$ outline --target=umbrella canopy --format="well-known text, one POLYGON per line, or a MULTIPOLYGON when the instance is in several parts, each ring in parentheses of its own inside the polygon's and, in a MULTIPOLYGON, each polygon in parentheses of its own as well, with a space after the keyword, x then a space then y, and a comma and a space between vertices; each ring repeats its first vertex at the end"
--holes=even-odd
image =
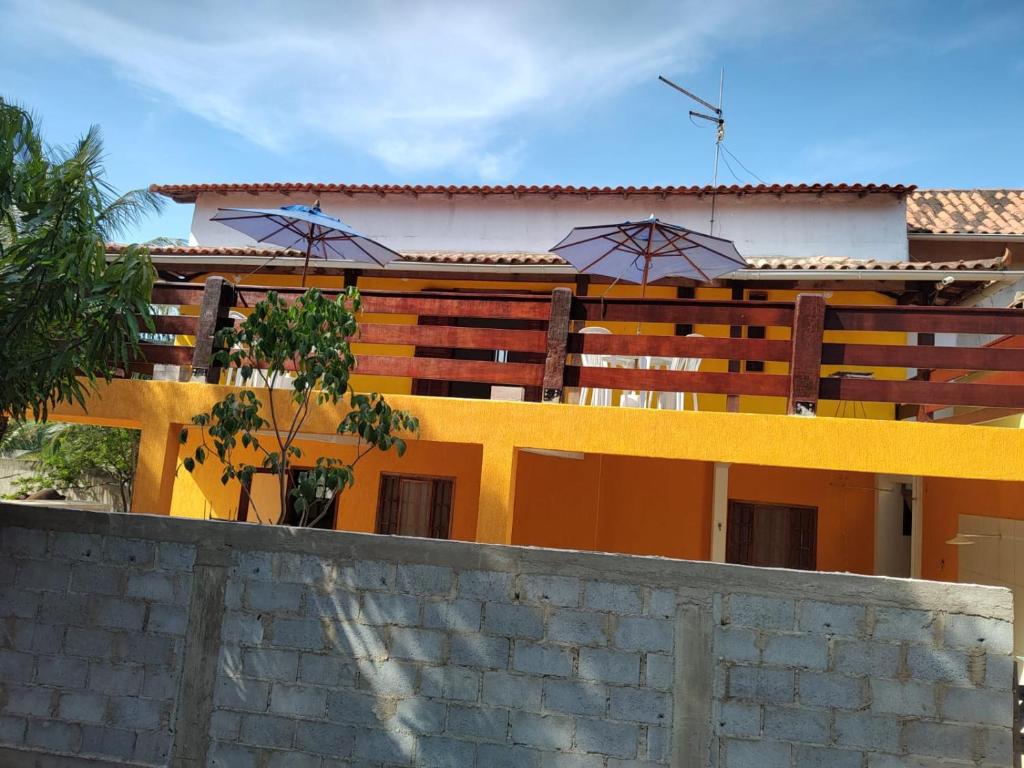
POLYGON ((643 285, 667 276, 677 276, 705 282, 748 266, 731 241, 692 231, 680 226, 663 222, 653 216, 645 221, 574 228, 564 239, 551 249, 582 273, 599 274, 643 285))
POLYGON ((399 257, 398 253, 358 233, 339 219, 323 213, 317 203, 313 206, 295 205, 266 209, 220 208, 212 219, 240 231, 261 243, 269 243, 305 252, 302 280, 304 286, 310 258, 373 263, 382 266, 399 257))

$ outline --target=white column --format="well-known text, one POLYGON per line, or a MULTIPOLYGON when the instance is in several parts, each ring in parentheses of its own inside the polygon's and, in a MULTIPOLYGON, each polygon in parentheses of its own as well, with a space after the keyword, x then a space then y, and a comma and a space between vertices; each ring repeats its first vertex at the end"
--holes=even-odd
POLYGON ((911 555, 910 572, 911 578, 920 579, 922 572, 923 526, 923 477, 913 477, 912 482, 912 516, 911 539, 911 555))
POLYGON ((715 462, 713 469, 712 509, 711 552, 710 561, 722 563, 726 562, 726 549, 728 518, 729 479, 729 463, 715 462))

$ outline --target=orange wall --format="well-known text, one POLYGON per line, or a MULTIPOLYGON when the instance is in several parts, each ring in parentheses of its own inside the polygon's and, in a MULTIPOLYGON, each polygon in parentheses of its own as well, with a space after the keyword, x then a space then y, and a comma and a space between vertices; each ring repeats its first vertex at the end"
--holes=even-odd
MULTIPOLYGON (((712 467, 710 463, 597 455, 588 455, 582 460, 521 453, 519 458, 512 544, 580 549, 702 560, 710 558, 712 491, 712 467)), ((730 467, 730 499, 818 507, 818 569, 872 574, 874 566, 874 475, 742 465, 730 467)))
POLYGON ((600 515, 597 528, 599 549, 630 554, 657 555, 685 559, 704 560, 710 557, 710 518, 712 482, 712 465, 702 462, 616 456, 606 456, 602 466, 600 515))
POLYGON ((707 559, 709 552, 711 469, 707 463, 589 454, 581 460, 519 453, 512 540, 514 544, 664 556, 687 559, 707 559))
POLYGON ((922 577, 931 580, 958 581, 958 547, 944 543, 958 533, 958 514, 969 514, 999 518, 1024 519, 1024 482, 1015 482, 936 478, 925 478, 924 483, 922 556, 922 577))
POLYGON ((817 570, 871 574, 874 570, 874 476, 867 474, 779 468, 747 465, 731 465, 730 470, 730 499, 818 507, 817 570))

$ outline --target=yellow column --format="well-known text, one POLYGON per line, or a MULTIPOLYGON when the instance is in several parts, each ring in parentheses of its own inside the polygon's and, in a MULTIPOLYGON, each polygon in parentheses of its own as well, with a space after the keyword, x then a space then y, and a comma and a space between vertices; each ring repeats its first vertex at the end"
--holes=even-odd
POLYGON ((509 445, 484 444, 482 462, 476 538, 477 542, 506 544, 511 542, 514 508, 515 486, 517 463, 517 450, 509 445))
POLYGON ((142 428, 132 501, 132 512, 169 515, 170 511, 172 493, 177 461, 181 425, 156 423, 142 428))

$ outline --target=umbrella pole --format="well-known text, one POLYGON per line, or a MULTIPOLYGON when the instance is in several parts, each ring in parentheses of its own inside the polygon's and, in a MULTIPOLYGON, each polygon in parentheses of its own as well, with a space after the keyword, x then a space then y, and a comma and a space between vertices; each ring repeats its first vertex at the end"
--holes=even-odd
MULTIPOLYGON (((649 269, 651 261, 650 256, 645 256, 645 262, 642 276, 641 291, 641 299, 644 299, 646 294, 646 289, 648 281, 649 269)), ((636 335, 641 335, 641 322, 638 320, 636 328, 636 335)))
POLYGON ((313 241, 312 237, 307 238, 307 247, 305 255, 301 283, 301 288, 306 286, 307 271, 310 258, 313 241))

